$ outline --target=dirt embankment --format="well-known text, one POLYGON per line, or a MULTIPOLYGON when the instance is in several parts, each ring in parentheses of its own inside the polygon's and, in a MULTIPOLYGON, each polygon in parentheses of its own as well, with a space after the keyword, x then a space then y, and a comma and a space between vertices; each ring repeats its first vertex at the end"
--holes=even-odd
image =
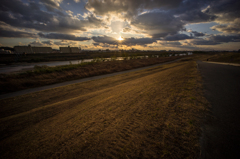
POLYGON ((25 95, 9 99, 1 100, 0 115, 0 144, 1 158, 197 158, 199 155, 200 120, 205 110, 205 100, 200 92, 202 86, 199 82, 200 76, 197 71, 195 61, 183 61, 136 72, 129 73, 103 79, 81 83, 25 95))
POLYGON ((235 63, 240 64, 240 53, 219 53, 217 54, 216 54, 207 58, 207 59, 204 60, 208 61, 218 62, 231 63, 235 63))
POLYGON ((61 82, 73 80, 88 77, 105 74, 122 71, 137 68, 151 65, 171 61, 182 57, 163 57, 161 58, 137 59, 118 61, 98 62, 85 65, 74 65, 62 66, 42 68, 36 68, 33 72, 29 71, 25 73, 17 74, 1 75, 0 80, 0 86, 1 90, 0 94, 3 94, 20 90, 42 86, 61 82))

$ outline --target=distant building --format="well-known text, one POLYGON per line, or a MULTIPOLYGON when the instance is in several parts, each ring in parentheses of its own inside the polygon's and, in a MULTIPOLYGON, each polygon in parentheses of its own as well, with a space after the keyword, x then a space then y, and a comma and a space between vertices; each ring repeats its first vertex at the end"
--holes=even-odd
POLYGON ((31 47, 31 45, 27 45, 29 46, 14 46, 14 50, 18 53, 50 53, 52 52, 52 48, 50 47, 31 47))
POLYGON ((51 53, 52 52, 52 48, 50 47, 32 47, 33 54, 34 53, 51 53))
POLYGON ((79 53, 81 50, 82 49, 77 47, 73 47, 67 46, 69 47, 60 47, 60 52, 63 53, 79 53))
POLYGON ((14 46, 14 50, 18 53, 33 53, 31 46, 32 45, 27 45, 29 46, 14 46))

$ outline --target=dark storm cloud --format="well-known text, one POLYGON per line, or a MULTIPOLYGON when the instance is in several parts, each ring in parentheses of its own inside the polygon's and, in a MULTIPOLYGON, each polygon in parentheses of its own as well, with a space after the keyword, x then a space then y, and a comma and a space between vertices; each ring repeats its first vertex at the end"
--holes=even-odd
POLYGON ((211 41, 220 42, 240 42, 240 35, 211 35, 209 38, 211 41))
POLYGON ((206 22, 210 22, 214 20, 215 20, 216 16, 215 15, 211 15, 204 13, 200 10, 189 10, 191 11, 186 11, 186 12, 180 15, 179 14, 179 18, 187 23, 195 23, 206 22))
POLYGON ((185 34, 174 34, 176 35, 171 35, 164 38, 164 40, 169 41, 176 41, 190 39, 194 38, 185 34))
POLYGON ((111 13, 122 13, 123 17, 131 20, 133 25, 140 29, 147 30, 150 26, 154 27, 163 25, 163 27, 168 26, 170 30, 166 30, 166 33, 162 33, 164 28, 156 28, 149 31, 151 36, 155 37, 164 36, 168 35, 168 33, 172 34, 176 34, 176 32, 183 28, 182 26, 187 23, 192 23, 213 21, 217 16, 202 12, 203 8, 207 7, 207 4, 213 0, 203 0, 199 1, 191 0, 150 0, 152 1, 146 0, 114 0, 116 1, 108 0, 92 0, 87 3, 86 8, 94 12, 98 15, 107 15, 111 13), (151 9, 154 9, 158 12, 152 12, 151 9), (148 12, 138 15, 144 11, 148 11, 148 12), (176 24, 178 26, 173 29, 176 24), (156 31, 159 30, 159 32, 156 31))
POLYGON ((167 13, 161 12, 154 12, 152 13, 146 13, 139 16, 133 21, 132 20, 131 24, 141 30, 143 30, 145 31, 154 38, 157 38, 164 37, 170 34, 171 35, 175 34, 183 28, 184 23, 183 23, 178 19, 174 17, 174 16, 167 13))
POLYGON ((191 44, 194 45, 215 45, 222 44, 220 42, 210 41, 212 40, 198 39, 193 39, 195 40, 191 41, 191 44))
POLYGON ((54 9, 60 9, 60 7, 59 2, 61 1, 47 0, 40 0, 45 6, 49 11, 54 11, 54 9))
POLYGON ((87 17, 89 24, 92 24, 93 26, 100 27, 103 21, 103 20, 100 19, 95 16, 95 15, 92 14, 87 17))
POLYGON ((0 20, 5 22, 7 23, 8 21, 13 23, 12 21, 14 20, 16 21, 15 23, 20 22, 19 25, 20 25, 26 21, 32 22, 33 23, 35 21, 40 21, 43 23, 45 23, 50 22, 53 17, 53 15, 44 11, 40 10, 39 5, 34 2, 29 2, 29 4, 22 3, 20 0, 2 0, 0 4, 0 14, 1 12, 0 20), (19 20, 22 20, 22 22, 21 21, 19 20))
POLYGON ((222 21, 227 21, 227 22, 235 20, 236 18, 240 18, 240 9, 239 11, 240 1, 238 0, 223 0, 219 1, 215 0, 211 2, 210 2, 209 6, 206 10, 205 12, 209 14, 215 14, 220 15, 217 18, 217 20, 222 21))
POLYGON ((113 0, 91 0, 85 5, 86 9, 90 10, 99 15, 103 15, 112 13, 116 13, 116 14, 124 12, 125 14, 124 18, 125 17, 131 19, 141 11, 145 9, 151 9, 160 8, 169 9, 178 7, 183 0, 150 0, 113 0))
POLYGON ((34 2, 30 2, 29 5, 26 4, 19 0, 1 0, 0 6, 0 10, 3 11, 11 11, 13 13, 18 13, 22 15, 26 15, 25 14, 30 12, 34 10, 39 10, 39 8, 37 4, 36 6, 34 2))
POLYGON ((239 34, 240 32, 240 11, 239 7, 240 5, 240 1, 238 0, 223 0, 219 1, 216 1, 212 2, 206 10, 205 12, 209 14, 217 15, 216 21, 221 23, 221 25, 217 25, 211 28, 213 29, 221 32, 228 33, 235 33, 239 34))
MULTIPOLYGON (((147 0, 114 0, 116 1, 108 0, 92 0, 87 3, 86 8, 94 12, 99 15, 106 15, 110 13, 123 13, 124 17, 130 19, 132 25, 141 30, 146 32, 154 38, 164 37, 170 35, 174 35, 179 31, 184 29, 183 26, 188 23, 192 23, 211 22, 217 20, 229 19, 232 20, 239 18, 240 12, 238 8, 240 5, 240 1, 234 0, 223 0, 219 1, 215 0, 173 0, 163 1, 155 0, 151 1, 147 0), (152 12, 151 9, 159 9, 162 11, 152 12), (146 10, 150 11, 143 14, 138 14, 146 10)), ((226 27, 220 26, 216 27, 216 30, 235 33, 238 32, 238 25, 231 25, 231 27, 226 27)), ((194 37, 204 36, 204 33, 193 33, 194 37)), ((124 29, 124 33, 125 32, 130 30, 124 29)))
POLYGON ((209 14, 204 12, 203 9, 204 9, 214 0, 184 0, 179 6, 179 7, 171 11, 172 14, 177 15, 177 17, 186 23, 196 23, 213 21, 216 17, 214 14, 209 14))
POLYGON ((32 33, 30 33, 22 31, 6 30, 0 27, 0 37, 7 37, 12 38, 10 37, 21 38, 36 38, 37 36, 36 34, 32 33))
POLYGON ((220 32, 228 33, 233 34, 240 34, 240 18, 238 19, 237 19, 231 23, 227 25, 218 25, 211 27, 211 29, 216 30, 220 32))
POLYGON ((144 45, 151 44, 155 42, 156 42, 156 40, 151 38, 126 38, 123 42, 124 44, 129 46, 132 45, 144 45))
POLYGON ((48 13, 38 14, 37 16, 31 17, 27 17, 27 16, 23 18, 21 15, 12 15, 9 13, 1 13, 0 11, 1 14, 0 21, 3 21, 8 24, 15 27, 26 28, 37 29, 35 30, 50 32, 56 31, 63 32, 69 32, 75 30, 77 30, 86 31, 85 27, 82 22, 82 21, 77 19, 73 19, 69 17, 61 17, 55 18, 51 15, 48 15, 48 13))
MULTIPOLYGON (((36 32, 40 31, 39 36, 50 39, 60 39, 78 41, 90 40, 90 38, 84 37, 77 37, 72 33, 94 29, 108 28, 107 24, 113 15, 118 16, 128 24, 128 26, 124 26, 122 31, 147 35, 153 38, 127 38, 122 42, 126 45, 145 45, 153 43, 160 39, 164 41, 176 41, 190 39, 195 45, 213 45, 230 42, 238 42, 240 31, 240 0, 89 0, 86 4, 85 9, 84 16, 76 16, 76 10, 64 10, 63 4, 79 2, 78 0, 49 0, 37 0, 24 3, 20 0, 1 0, 0 7, 0 21, 6 25, 17 28, 13 30, 1 28, 0 37, 36 37, 36 34, 20 31, 22 29, 27 29, 32 31, 37 30, 36 32), (195 31, 190 32, 191 36, 179 33, 185 30, 185 25, 191 23, 214 22, 220 23, 211 29, 231 35, 206 35, 203 33, 195 31), (201 40, 200 37, 206 37, 201 40), (105 17, 100 17, 104 15, 105 17)), ((97 36, 91 38, 96 42, 96 45, 100 43, 105 46, 119 44, 120 42, 115 39, 108 36, 101 37, 97 36)), ((58 45, 65 45, 67 41, 61 41, 58 45)), ((78 5, 82 5, 86 2, 81 1, 78 5)))
MULTIPOLYGON (((0 21, 4 22, 11 25, 12 26, 16 27, 36 29, 36 30, 48 32, 68 32, 77 30, 86 31, 87 28, 96 28, 96 27, 100 28, 101 26, 102 20, 93 15, 89 15, 86 20, 81 20, 66 14, 65 14, 59 10, 55 12, 59 14, 56 14, 41 10, 39 6, 42 6, 36 2, 31 1, 27 4, 24 3, 19 0, 2 0, 0 4, 0 21)), ((44 4, 48 4, 56 7, 60 4, 56 3, 61 1, 59 1, 43 0, 44 4)))
POLYGON ((97 36, 92 37, 93 41, 97 44, 94 45, 98 45, 98 43, 108 44, 117 45, 125 45, 129 46, 134 45, 142 45, 151 44, 155 42, 156 42, 156 40, 151 38, 124 38, 124 40, 122 41, 118 41, 117 39, 107 36, 97 36))
POLYGON ((79 41, 85 41, 90 40, 90 38, 84 37, 78 37, 74 35, 68 34, 52 33, 47 34, 39 33, 38 34, 41 38, 54 39, 68 40, 79 41))
POLYGON ((100 43, 114 44, 118 44, 118 43, 117 39, 113 38, 114 37, 104 36, 95 36, 91 38, 95 41, 93 42, 100 43))
POLYGON ((205 34, 201 32, 194 31, 190 32, 196 37, 205 36, 205 34))

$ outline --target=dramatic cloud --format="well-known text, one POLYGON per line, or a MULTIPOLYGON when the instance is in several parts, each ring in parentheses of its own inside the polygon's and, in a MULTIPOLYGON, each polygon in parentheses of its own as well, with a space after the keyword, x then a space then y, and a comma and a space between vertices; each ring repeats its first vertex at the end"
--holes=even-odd
POLYGON ((96 14, 100 15, 113 14, 111 13, 117 14, 121 14, 124 16, 121 16, 125 18, 132 19, 134 15, 135 16, 140 12, 144 10, 154 9, 158 8, 167 9, 175 8, 180 5, 180 3, 184 0, 150 0, 152 1, 146 0, 99 0, 89 0, 85 8, 95 13, 96 14))
POLYGON ((201 12, 203 11, 197 10, 189 10, 191 11, 187 11, 183 14, 179 15, 179 18, 187 23, 193 23, 208 22, 215 20, 216 16, 215 15, 211 15, 201 12))
POLYGON ((89 48, 107 47, 112 48, 116 48, 123 45, 127 48, 144 46, 146 48, 163 49, 164 45, 167 47, 174 47, 191 49, 200 45, 212 46, 218 47, 218 43, 223 48, 230 42, 235 42, 234 47, 239 42, 240 28, 240 1, 236 0, 1 0, 0 7, 0 43, 3 45, 16 42, 17 41, 10 42, 10 38, 27 38, 28 42, 38 46, 76 45, 81 44, 85 45, 89 48), (40 37, 55 40, 41 41, 35 39, 40 37), (116 40, 115 38, 120 36, 125 37, 123 41, 116 40))
POLYGON ((205 36, 205 34, 201 32, 194 31, 190 32, 196 37, 205 36))
POLYGON ((137 28, 146 32, 154 38, 157 38, 164 37, 170 34, 171 35, 175 34, 182 29, 184 24, 178 19, 171 15, 164 12, 154 12, 150 13, 146 13, 138 16, 135 20, 131 22, 131 25, 135 26, 137 28))
POLYGON ((240 4, 240 1, 236 0, 221 0, 219 1, 215 0, 211 2, 205 11, 205 13, 215 15, 217 16, 217 21, 225 22, 229 22, 233 21, 237 18, 239 18, 240 12, 239 8, 240 4))
POLYGON ((222 25, 218 25, 211 27, 211 29, 216 30, 220 32, 235 34, 236 32, 236 34, 240 34, 240 18, 235 19, 232 23, 231 23, 227 25, 228 24, 222 25))
POLYGON ((176 41, 188 39, 190 39, 194 38, 185 34, 174 34, 176 35, 171 35, 164 38, 164 40, 169 41, 176 41))
POLYGON ((156 40, 151 38, 125 38, 127 39, 123 40, 124 44, 129 45, 127 46, 136 45, 144 45, 151 44, 155 42, 156 42, 156 40))
POLYGON ((60 9, 60 3, 63 1, 61 0, 40 0, 45 6, 49 11, 53 11, 55 9, 60 9))
POLYGON ((212 35, 208 38, 210 41, 221 42, 227 42, 225 43, 230 42, 240 42, 240 35, 212 35))
MULTIPOLYGON (((40 9, 40 5, 35 2, 32 1, 27 4, 24 3, 19 0, 3 0, 0 4, 0 21, 2 21, 12 26, 24 28, 28 28, 35 29, 40 31, 53 32, 59 32, 82 31, 86 31, 88 27, 94 28, 99 27, 97 28, 101 27, 102 20, 98 18, 94 15, 92 14, 87 17, 87 19, 82 20, 72 16, 62 13, 62 16, 53 14, 49 12, 44 11, 40 9)), ((59 7, 60 0, 43 0, 41 1, 48 5, 54 6, 53 8, 59 7)))
POLYGON ((150 44, 154 42, 156 42, 156 40, 149 38, 126 38, 122 41, 120 41, 116 39, 111 37, 105 36, 101 37, 100 36, 96 37, 92 37, 92 39, 93 39, 95 43, 94 45, 98 45, 98 43, 108 44, 117 45, 125 45, 129 46, 134 45, 143 45, 150 44))
POLYGON ((36 38, 37 36, 36 34, 32 33, 30 33, 22 31, 6 30, 0 27, 0 37, 5 37, 14 38, 12 37, 19 38, 36 38))
POLYGON ((51 33, 47 34, 39 33, 38 35, 43 38, 52 39, 57 39, 66 40, 81 41, 85 41, 90 40, 90 38, 84 37, 78 37, 74 35, 68 34, 51 33))
POLYGON ((215 45, 222 44, 220 42, 210 41, 212 40, 200 39, 195 39, 191 41, 190 44, 193 45, 215 45))
POLYGON ((118 40, 112 37, 106 36, 99 36, 95 37, 95 36, 91 38, 95 41, 93 42, 97 42, 94 44, 96 45, 96 43, 101 43, 112 44, 117 44, 120 42, 118 40))

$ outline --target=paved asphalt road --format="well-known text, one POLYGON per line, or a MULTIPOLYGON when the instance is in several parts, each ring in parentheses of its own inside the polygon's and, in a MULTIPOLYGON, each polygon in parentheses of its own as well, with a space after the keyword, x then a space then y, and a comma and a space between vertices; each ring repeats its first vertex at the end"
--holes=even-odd
POLYGON ((150 68, 163 65, 166 64, 175 62, 186 58, 182 58, 171 61, 154 65, 143 67, 135 69, 123 71, 109 74, 96 76, 85 78, 77 80, 70 81, 54 84, 40 87, 28 89, 11 93, 0 95, 0 99, 8 98, 22 95, 30 93, 32 93, 49 89, 55 88, 72 84, 81 83, 79 82, 84 82, 92 80, 95 80, 108 77, 117 75, 130 72, 139 71, 141 70, 150 68))
POLYGON ((211 110, 211 115, 207 119, 205 124, 203 127, 203 133, 201 141, 201 158, 214 159, 240 159, 240 67, 209 63, 198 61, 198 67, 202 75, 204 83, 205 95, 212 107, 211 110))

